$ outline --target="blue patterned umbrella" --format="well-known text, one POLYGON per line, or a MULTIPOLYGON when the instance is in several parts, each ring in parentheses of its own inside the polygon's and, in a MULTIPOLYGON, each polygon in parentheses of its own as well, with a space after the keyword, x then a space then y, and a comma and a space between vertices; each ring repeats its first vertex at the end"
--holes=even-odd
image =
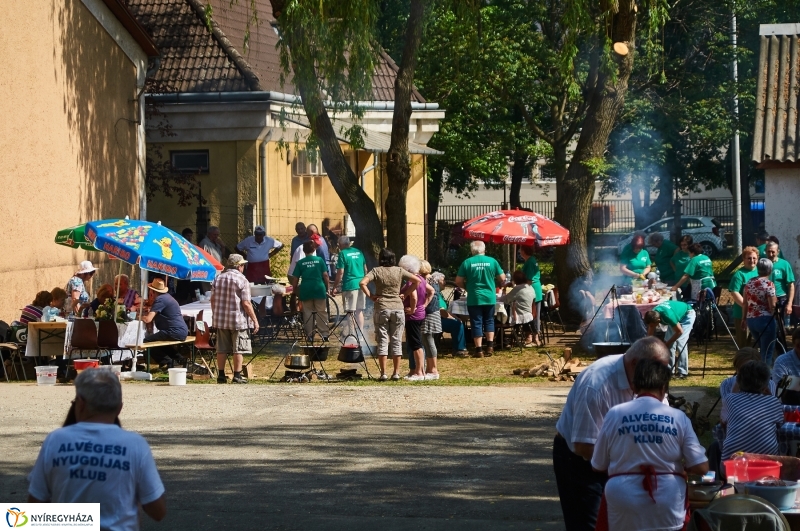
POLYGON ((131 264, 137 264, 142 269, 164 274, 173 278, 209 281, 215 277, 217 271, 213 265, 201 255, 197 248, 180 235, 158 223, 126 219, 108 219, 86 223, 85 236, 97 249, 131 264))

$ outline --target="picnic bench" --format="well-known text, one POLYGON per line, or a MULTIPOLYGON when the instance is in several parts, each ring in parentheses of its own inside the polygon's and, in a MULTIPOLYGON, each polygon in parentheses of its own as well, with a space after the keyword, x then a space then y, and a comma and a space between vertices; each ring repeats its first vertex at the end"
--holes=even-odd
POLYGON ((150 354, 152 348, 168 346, 176 346, 186 344, 190 344, 192 349, 192 363, 194 360, 194 350, 195 336, 187 336, 185 340, 180 341, 176 340, 164 341, 144 342, 139 345, 125 345, 125 348, 139 352, 146 352, 146 363, 147 369, 149 372, 150 364, 150 354))

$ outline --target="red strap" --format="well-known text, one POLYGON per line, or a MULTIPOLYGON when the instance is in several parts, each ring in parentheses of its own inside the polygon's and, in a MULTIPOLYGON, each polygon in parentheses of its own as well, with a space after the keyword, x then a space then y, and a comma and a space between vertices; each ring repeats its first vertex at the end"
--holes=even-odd
POLYGON ((653 495, 653 491, 657 489, 657 475, 653 466, 651 465, 640 465, 640 469, 644 477, 642 484, 645 491, 647 491, 651 499, 655 504, 655 500, 653 495))

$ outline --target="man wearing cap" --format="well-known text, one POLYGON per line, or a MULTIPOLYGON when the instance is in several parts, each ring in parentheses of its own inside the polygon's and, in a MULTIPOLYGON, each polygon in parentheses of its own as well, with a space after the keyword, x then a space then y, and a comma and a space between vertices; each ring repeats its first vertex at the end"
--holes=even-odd
POLYGON ((257 317, 252 306, 249 283, 243 272, 245 266, 248 262, 240 254, 231 254, 228 258, 225 270, 214 279, 212 286, 211 306, 214 326, 217 330, 217 341, 216 345, 218 374, 217 382, 223 384, 228 382, 225 373, 225 360, 230 353, 233 357, 233 367, 234 373, 231 383, 246 384, 247 380, 242 375, 243 355, 253 352, 248 329, 252 323, 254 335, 259 329, 257 317))
POLYGON ((247 265, 245 275, 248 280, 256 284, 265 284, 266 280, 265 276, 270 276, 270 257, 281 250, 284 244, 270 237, 266 236, 265 228, 260 225, 255 227, 253 235, 246 238, 237 244, 236 249, 246 255, 247 261, 247 265))
MULTIPOLYGON (((148 286, 150 291, 147 305, 149 309, 141 319, 146 324, 154 323, 158 331, 144 336, 144 342, 169 341, 184 341, 188 335, 188 328, 183 318, 178 303, 168 292, 168 288, 164 280, 156 277, 148 286)), ((151 348, 151 357, 161 365, 166 365, 169 369, 176 364, 185 365, 186 361, 173 346, 151 348)))

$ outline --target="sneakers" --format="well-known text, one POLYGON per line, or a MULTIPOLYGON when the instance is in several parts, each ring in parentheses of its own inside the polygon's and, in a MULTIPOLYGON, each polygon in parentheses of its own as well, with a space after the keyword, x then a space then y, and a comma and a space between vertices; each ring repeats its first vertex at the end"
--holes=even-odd
POLYGON ((227 376, 223 374, 217 377, 217 383, 220 384, 226 384, 228 380, 227 376))
POLYGON ((439 380, 440 375, 438 373, 432 374, 434 373, 426 373, 424 377, 425 380, 439 380))
POLYGON ((236 384, 247 384, 248 380, 245 378, 241 376, 235 376, 231 378, 231 383, 236 384))
POLYGON ((393 374, 390 379, 393 381, 397 381, 401 380, 401 378, 399 374, 393 374))
POLYGON ((465 358, 469 356, 469 351, 467 350, 458 350, 454 355, 454 357, 461 358, 465 358))
POLYGON ((404 380, 411 381, 422 381, 426 379, 427 378, 423 375, 409 375, 404 377, 404 380))
POLYGON ((378 377, 378 381, 384 382, 389 380, 389 377, 385 374, 381 374, 379 378, 378 377))

